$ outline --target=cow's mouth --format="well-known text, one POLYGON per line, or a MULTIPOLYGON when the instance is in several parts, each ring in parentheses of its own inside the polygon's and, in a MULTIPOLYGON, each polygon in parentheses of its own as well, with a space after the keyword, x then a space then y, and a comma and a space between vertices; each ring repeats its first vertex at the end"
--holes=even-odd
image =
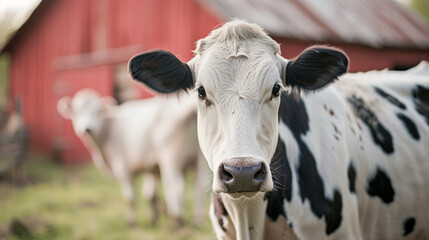
POLYGON ((264 194, 264 192, 239 192, 235 193, 231 193, 225 194, 225 195, 234 200, 250 200, 256 198, 256 197, 264 194))

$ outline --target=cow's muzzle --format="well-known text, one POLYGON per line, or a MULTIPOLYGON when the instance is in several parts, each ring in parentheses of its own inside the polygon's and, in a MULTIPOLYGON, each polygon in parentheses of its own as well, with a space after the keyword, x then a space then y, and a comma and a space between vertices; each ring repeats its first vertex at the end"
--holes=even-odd
POLYGON ((223 190, 222 192, 230 193, 247 192, 257 192, 263 190, 261 187, 267 178, 267 169, 264 163, 262 162, 255 163, 249 159, 245 158, 241 159, 232 159, 235 161, 227 161, 233 163, 227 163, 225 162, 220 164, 218 171, 219 180, 223 190))
POLYGON ((90 135, 92 134, 92 130, 90 128, 86 128, 85 130, 85 134, 86 133, 90 135))

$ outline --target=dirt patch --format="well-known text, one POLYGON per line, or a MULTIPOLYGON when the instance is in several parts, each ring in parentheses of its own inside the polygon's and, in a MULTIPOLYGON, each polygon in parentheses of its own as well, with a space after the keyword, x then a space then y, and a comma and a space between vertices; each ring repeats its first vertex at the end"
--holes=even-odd
POLYGON ((92 209, 93 208, 97 208, 101 205, 99 203, 92 201, 84 201, 80 203, 79 206, 81 208, 88 208, 92 209))

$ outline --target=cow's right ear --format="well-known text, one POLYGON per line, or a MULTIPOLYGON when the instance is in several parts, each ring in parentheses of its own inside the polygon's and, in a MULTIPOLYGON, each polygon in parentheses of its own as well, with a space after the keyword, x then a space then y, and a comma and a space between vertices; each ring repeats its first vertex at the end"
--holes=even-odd
POLYGON ((185 91, 193 86, 194 83, 191 70, 188 64, 182 62, 170 52, 161 50, 157 50, 155 51, 147 52, 136 56, 131 59, 129 63, 129 70, 133 78, 134 79, 146 85, 152 89, 160 93, 172 93, 181 90, 185 91))
POLYGON ((72 115, 71 98, 69 97, 62 97, 57 103, 57 109, 59 113, 62 117, 66 119, 70 119, 72 115))
POLYGON ((309 91, 320 89, 332 83, 342 75, 346 73, 348 68, 349 62, 348 58, 344 52, 336 48, 324 46, 314 46, 304 50, 298 57, 288 62, 286 67, 285 80, 286 85, 309 91))

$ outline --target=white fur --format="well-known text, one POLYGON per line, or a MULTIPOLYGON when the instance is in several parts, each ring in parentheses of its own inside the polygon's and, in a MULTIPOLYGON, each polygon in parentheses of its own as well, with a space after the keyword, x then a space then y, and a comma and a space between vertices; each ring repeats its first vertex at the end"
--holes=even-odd
MULTIPOLYGON (((147 174, 145 195, 153 198, 155 193, 155 183, 153 175, 158 173, 155 169, 159 168, 165 191, 168 213, 173 217, 178 218, 182 216, 184 183, 184 171, 189 167, 202 164, 197 160, 201 157, 198 146, 196 128, 196 104, 191 97, 181 97, 180 102, 175 99, 165 99, 158 96, 147 100, 131 101, 118 106, 112 105, 112 100, 106 97, 102 98, 94 90, 85 89, 76 93, 72 99, 65 97, 58 102, 58 109, 61 115, 71 119, 75 132, 85 144, 89 151, 96 166, 102 171, 115 177, 119 182, 121 190, 129 205, 127 216, 130 223, 135 223, 134 207, 135 203, 134 182, 139 173, 143 172, 147 174)), ((201 201, 196 203, 196 217, 201 218, 204 198, 198 197, 201 201)), ((197 185, 199 190, 197 195, 205 195, 201 182, 202 172, 199 168, 197 185)))
MULTIPOLYGON (((249 44, 243 44, 232 50, 222 46, 235 43, 237 35, 234 31, 240 29, 240 23, 223 26, 228 29, 226 37, 222 31, 212 33, 209 37, 200 41, 197 49, 198 54, 194 69, 194 75, 197 76, 196 89, 203 85, 206 90, 208 101, 200 100, 198 110, 198 132, 201 148, 212 170, 217 169, 221 163, 233 163, 230 159, 244 157, 250 158, 256 163, 262 161, 268 166, 275 149, 277 138, 276 132, 277 124, 277 110, 279 106, 279 98, 270 99, 272 89, 275 83, 281 84, 280 71, 281 64, 277 63, 279 47, 269 37, 258 39, 262 42, 254 41, 249 41, 249 44), (256 52, 249 49, 263 49, 256 52), (233 57, 231 51, 235 52, 233 57)), ((273 186, 270 174, 263 186, 268 192, 273 186)), ((218 191, 221 187, 215 175, 213 183, 213 191, 218 191)), ((249 36, 253 34, 257 37, 263 31, 256 28, 250 30, 249 36)))
MULTIPOLYGON (((428 159, 429 129, 424 120, 416 111, 410 99, 411 83, 419 82, 429 87, 428 77, 420 70, 413 73, 378 72, 347 75, 341 79, 339 83, 319 92, 302 96, 310 119, 310 130, 302 139, 314 155, 318 171, 324 183, 325 197, 331 199, 335 190, 340 192, 342 199, 342 219, 340 227, 331 235, 325 236, 325 221, 316 217, 310 208, 308 200, 301 202, 297 180, 297 171, 299 151, 296 141, 286 125, 278 122, 279 98, 269 99, 274 83, 281 83, 287 61, 280 56, 279 46, 256 25, 237 20, 226 24, 198 42, 195 57, 189 63, 196 81, 195 89, 204 86, 208 101, 198 99, 198 135, 202 151, 214 173, 213 192, 221 192, 222 188, 216 174, 220 164, 238 157, 250 157, 256 161, 262 161, 268 166, 273 156, 279 133, 286 146, 292 172, 293 193, 291 202, 283 201, 289 221, 293 223, 293 235, 301 239, 396 239, 402 237, 402 222, 408 213, 417 218, 418 222, 409 238, 428 237, 429 224, 427 203, 429 199, 427 191, 429 163, 428 159), (346 98, 353 94, 361 96, 392 133, 396 151, 393 155, 386 155, 374 144, 369 131, 348 105, 346 98), (374 93, 368 85, 388 85, 408 107, 407 113, 415 122, 420 132, 421 138, 419 142, 414 142, 394 114, 398 110, 374 93), (389 174, 395 188, 395 201, 389 205, 381 203, 380 199, 368 196, 365 189, 367 182, 378 165, 389 174), (351 193, 348 186, 347 169, 351 160, 355 165, 357 173, 356 186, 357 194, 351 193), (359 82, 352 79, 370 79, 359 82), (401 83, 397 78, 405 79, 401 83), (336 114, 330 114, 329 108, 336 114)), ((278 239, 288 232, 268 233, 264 229, 273 230, 285 225, 286 219, 273 222, 264 219, 266 205, 261 194, 220 194, 228 214, 225 226, 228 232, 224 234, 215 216, 211 216, 218 239, 260 239, 264 238, 278 239), (236 236, 231 236, 231 227, 236 236), (248 230, 254 226, 254 233, 248 230)), ((264 188, 272 188, 271 172, 264 188)))

